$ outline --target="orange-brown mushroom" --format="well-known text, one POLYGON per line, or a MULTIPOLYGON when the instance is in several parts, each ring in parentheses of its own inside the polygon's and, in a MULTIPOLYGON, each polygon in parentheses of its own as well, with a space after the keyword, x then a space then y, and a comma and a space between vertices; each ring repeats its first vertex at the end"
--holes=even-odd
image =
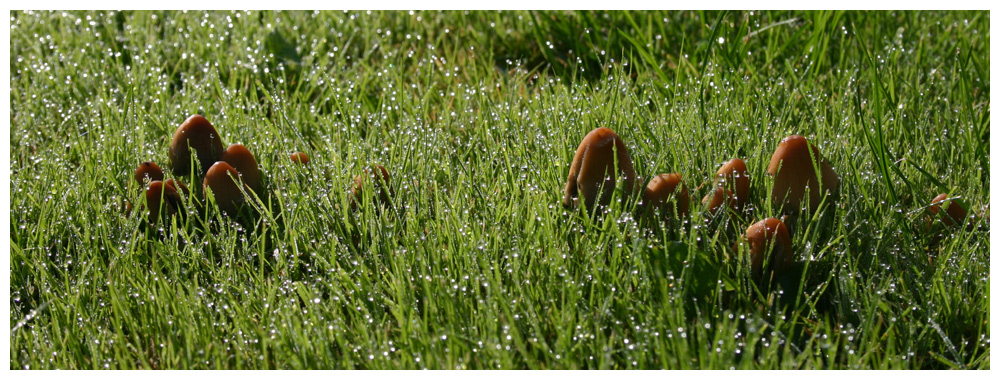
POLYGON ((690 206, 690 198, 689 193, 682 180, 681 175, 674 173, 668 174, 661 174, 651 179, 647 185, 643 194, 643 206, 652 210, 660 210, 661 215, 667 219, 671 219, 675 214, 682 219, 689 214, 690 206))
POLYGON ((298 164, 305 164, 309 163, 310 159, 308 155, 302 152, 294 152, 290 157, 291 161, 298 164))
POLYGON ((737 197, 733 195, 731 191, 721 186, 718 186, 702 200, 707 206, 708 211, 711 216, 714 216, 719 213, 719 208, 725 205, 732 210, 737 210, 737 197))
POLYGON ((354 180, 355 184, 352 189, 351 209, 357 209, 357 201, 361 200, 364 190, 366 178, 373 184, 373 197, 376 197, 382 205, 387 207, 391 205, 394 194, 394 190, 390 182, 391 178, 387 170, 382 166, 378 164, 372 164, 369 168, 365 168, 362 174, 357 176, 354 180))
POLYGON ((774 177, 774 185, 772 191, 772 204, 779 208, 788 211, 796 211, 801 208, 803 199, 807 196, 806 191, 808 187, 809 208, 814 211, 819 205, 824 194, 819 191, 836 196, 839 179, 833 169, 817 148, 801 136, 791 135, 783 140, 773 154, 767 172, 774 177), (821 179, 817 178, 817 168, 819 168, 821 179))
POLYGON ((224 151, 219 160, 227 163, 233 167, 241 176, 243 181, 248 187, 256 192, 260 190, 260 172, 258 164, 253 155, 246 147, 241 144, 232 144, 224 151))
POLYGON ((934 216, 938 216, 942 206, 946 206, 946 213, 938 218, 948 227, 959 226, 964 222, 968 214, 964 208, 956 202, 952 201, 948 199, 948 194, 942 193, 935 197, 928 208, 928 211, 934 216))
POLYGON ((576 151, 570 170, 562 203, 564 207, 573 208, 578 202, 578 198, 582 197, 588 210, 593 208, 595 204, 608 205, 612 198, 619 176, 624 183, 624 188, 630 193, 636 190, 636 176, 631 159, 622 140, 615 132, 608 128, 600 127, 587 134, 576 151), (614 172, 617 163, 618 174, 614 172))
POLYGON ((734 158, 723 164, 717 172, 712 188, 724 188, 725 192, 714 191, 708 195, 703 199, 703 203, 709 204, 709 210, 713 213, 724 201, 730 204, 731 207, 738 211, 743 211, 749 200, 750 184, 749 174, 745 162, 739 158, 734 158))
POLYGON ((746 231, 744 242, 749 245, 751 273, 756 281, 760 281, 764 273, 764 262, 767 257, 769 264, 768 268, 779 274, 792 266, 794 259, 791 237, 784 223, 775 218, 767 218, 750 226, 746 231))
POLYGON ((174 214, 181 208, 181 199, 175 188, 160 181, 153 181, 147 186, 145 194, 146 200, 146 205, 149 211, 149 222, 155 224, 160 216, 161 210, 165 210, 168 217, 174 214), (163 207, 165 202, 165 209, 163 207))
POLYGON ((231 216, 236 216, 240 209, 245 203, 245 199, 238 183, 239 179, 239 175, 238 171, 225 161, 218 161, 211 166, 205 176, 203 183, 206 194, 211 190, 219 209, 231 216))
POLYGON ((172 188, 179 193, 183 193, 185 194, 190 193, 188 189, 184 184, 179 181, 175 179, 169 179, 164 181, 164 185, 168 187, 172 188))
POLYGON ((147 181, 162 181, 164 177, 162 169, 154 162, 151 161, 147 161, 140 164, 136 169, 134 173, 135 180, 141 185, 145 185, 147 181))
POLYGON ((169 154, 171 169, 175 176, 185 176, 191 173, 191 154, 193 149, 198 164, 202 167, 199 175, 206 173, 209 167, 219 159, 224 151, 222 140, 215 128, 202 115, 193 115, 183 122, 176 131, 172 139, 169 149, 169 154))

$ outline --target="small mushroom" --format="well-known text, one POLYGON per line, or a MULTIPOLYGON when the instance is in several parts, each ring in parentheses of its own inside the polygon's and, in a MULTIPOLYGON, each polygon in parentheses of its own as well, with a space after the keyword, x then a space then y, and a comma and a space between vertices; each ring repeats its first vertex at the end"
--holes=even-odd
POLYGON ((778 275, 791 267, 794 262, 791 237, 784 223, 775 218, 767 218, 749 226, 743 239, 749 245, 751 273, 755 281, 760 281, 764 273, 764 261, 767 257, 769 264, 768 269, 772 270, 778 275))
POLYGON ((298 164, 305 164, 309 163, 310 159, 307 154, 306 154, 302 152, 294 152, 290 157, 291 161, 298 164))
POLYGON ((140 164, 136 169, 134 175, 137 182, 142 185, 145 185, 147 181, 162 181, 164 177, 162 169, 154 162, 150 161, 147 161, 140 164))
POLYGON ((731 191, 721 186, 717 186, 714 191, 709 194, 702 201, 707 205, 707 209, 710 215, 714 216, 719 213, 719 208, 725 205, 732 210, 736 210, 737 201, 737 197, 734 196, 731 191))
POLYGON ((226 162, 222 161, 218 161, 211 166, 203 179, 204 190, 207 199, 207 192, 211 191, 219 208, 230 216, 236 216, 240 208, 245 204, 245 200, 238 183, 239 175, 238 171, 232 166, 226 162))
POLYGON ((169 179, 165 181, 164 180, 164 184, 169 187, 180 193, 186 194, 190 193, 188 189, 184 184, 177 180, 173 179, 169 179))
POLYGON ((738 211, 743 211, 749 201, 750 183, 749 173, 745 163, 741 158, 734 158, 723 164, 717 172, 716 177, 713 183, 712 188, 724 188, 724 192, 714 191, 704 198, 702 202, 709 205, 708 209, 714 214, 717 208, 723 204, 723 202, 730 204, 730 207, 738 211))
POLYGON ((255 191, 259 191, 260 181, 260 172, 258 164, 253 155, 246 147, 241 144, 232 144, 224 151, 219 160, 227 163, 233 167, 241 176, 244 183, 251 189, 255 191))
POLYGON ((161 210, 165 210, 168 216, 175 214, 181 207, 181 198, 174 187, 158 180, 152 182, 147 186, 145 194, 146 200, 146 205, 149 211, 149 219, 150 223, 155 224, 158 220, 160 216, 161 210), (164 201, 166 204, 166 209, 162 208, 164 201))
POLYGON ((958 203, 948 199, 948 194, 942 193, 935 197, 928 208, 928 211, 934 216, 938 216, 942 206, 946 207, 946 214, 940 216, 939 218, 942 223, 948 227, 959 226, 964 222, 968 214, 966 210, 960 205, 958 203))
POLYGON ((356 210, 358 201, 361 200, 364 190, 365 182, 367 177, 373 184, 373 193, 382 205, 387 207, 391 205, 392 198, 394 195, 394 190, 390 183, 391 178, 387 170, 382 166, 378 164, 372 164, 369 168, 365 168, 363 174, 357 176, 354 180, 355 184, 352 188, 351 208, 356 210))
POLYGON ((836 196, 839 179, 833 169, 817 148, 800 135, 791 135, 783 140, 773 154, 766 172, 774 177, 774 185, 772 191, 772 204, 786 211, 795 211, 800 210, 802 201, 806 196, 806 189, 809 188, 809 208, 814 211, 819 205, 823 195, 820 191, 836 196), (817 172, 814 161, 819 169, 821 180, 817 178, 817 172))
POLYGON ((676 216, 682 219, 689 214, 690 206, 690 198, 689 193, 682 180, 681 175, 674 173, 668 174, 661 174, 651 179, 647 185, 643 194, 643 205, 650 210, 659 210, 664 219, 672 219, 676 211, 676 216))
POLYGON ((608 128, 601 127, 592 131, 585 136, 578 148, 573 159, 568 178, 562 203, 564 207, 573 208, 578 202, 578 198, 582 197, 588 210, 592 209, 596 203, 603 205, 608 205, 612 199, 619 175, 624 183, 624 188, 629 192, 635 192, 636 176, 631 159, 622 140, 615 132, 608 128), (616 163, 618 168, 618 173, 614 173, 616 163))
POLYGON ((185 176, 191 173, 191 151, 193 150, 197 161, 201 167, 200 175, 206 173, 208 168, 221 157, 224 150, 221 138, 214 127, 202 115, 193 115, 186 120, 178 127, 172 139, 169 149, 169 154, 171 170, 175 176, 185 176))

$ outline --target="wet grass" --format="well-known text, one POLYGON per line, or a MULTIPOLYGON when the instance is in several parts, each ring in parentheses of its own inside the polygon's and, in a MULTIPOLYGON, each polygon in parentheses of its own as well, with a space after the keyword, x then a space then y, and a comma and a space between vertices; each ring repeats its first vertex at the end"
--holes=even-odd
POLYGON ((11 369, 320 368, 528 368, 989 369, 989 223, 979 217, 968 230, 925 229, 926 209, 938 193, 948 193, 977 216, 989 203, 989 12, 340 12, 11 12, 10 258, 11 369), (596 219, 560 207, 561 193, 577 144, 588 131, 604 125, 622 135, 641 177, 678 172, 699 201, 719 164, 741 156, 751 172, 751 215, 704 224, 704 206, 694 201, 692 221, 681 227, 663 226, 634 213, 634 201, 617 200, 596 219), (243 143, 258 157, 265 190, 254 203, 256 220, 248 224, 194 209, 153 229, 144 228, 142 188, 131 176, 142 161, 167 162, 167 146, 176 127, 195 112, 208 117, 228 144, 243 143), (840 198, 821 215, 800 218, 791 238, 799 264, 776 288, 759 289, 730 247, 751 222, 776 215, 765 170, 778 141, 797 133, 816 143, 841 177, 840 198), (375 162, 388 168, 396 194, 391 204, 363 203, 352 213, 349 196, 354 177, 375 162), (296 151, 307 152, 312 162, 301 167, 288 159, 296 151))

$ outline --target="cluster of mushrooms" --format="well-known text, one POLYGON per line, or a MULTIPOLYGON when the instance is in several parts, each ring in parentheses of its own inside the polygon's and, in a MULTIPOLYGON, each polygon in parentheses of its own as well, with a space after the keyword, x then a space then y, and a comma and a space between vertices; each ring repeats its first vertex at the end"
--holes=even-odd
MULTIPOLYGON (((201 115, 193 115, 180 124, 173 136, 168 153, 170 173, 178 177, 188 177, 194 184, 201 183, 201 191, 193 197, 189 188, 177 179, 164 180, 164 171, 153 161, 142 162, 135 170, 135 180, 145 187, 145 205, 148 210, 148 223, 154 227, 162 216, 168 218, 183 210, 182 197, 190 197, 192 205, 202 211, 209 206, 208 200, 213 199, 220 212, 232 217, 244 216, 251 212, 246 198, 262 194, 263 188, 260 168, 253 154, 243 144, 233 144, 224 149, 222 139, 211 123, 201 115)), ((356 177, 351 200, 352 208, 356 208, 356 202, 362 195, 366 178, 373 179, 375 191, 373 196, 384 204, 389 204, 393 191, 389 183, 390 178, 386 169, 380 165, 374 164, 356 177)), ((295 152, 289 156, 293 163, 305 165, 311 160, 304 152, 295 152)))
MULTIPOLYGON (((154 227, 161 217, 175 215, 185 207, 181 197, 190 199, 192 204, 202 212, 212 199, 220 212, 232 217, 250 214, 247 198, 262 194, 261 170, 253 154, 243 144, 233 144, 224 149, 220 135, 208 120, 200 115, 193 115, 183 122, 174 133, 169 149, 169 169, 174 176, 185 177, 201 187, 193 192, 177 179, 164 180, 164 171, 153 161, 142 162, 135 170, 135 180, 146 187, 145 198, 149 224, 154 227)), ((789 268, 794 261, 789 224, 793 224, 796 215, 803 212, 817 211, 824 199, 837 200, 839 177, 817 147, 801 136, 791 135, 783 140, 772 155, 767 172, 773 179, 771 202, 783 215, 780 219, 769 217, 751 224, 733 248, 737 253, 740 242, 749 246, 751 275, 759 282, 764 274, 777 275, 789 268)), ((586 135, 576 151, 570 170, 562 204, 569 209, 582 203, 589 212, 610 205, 620 178, 627 197, 640 196, 639 212, 647 216, 654 215, 672 227, 690 215, 690 194, 679 173, 667 173, 654 176, 643 189, 634 169, 631 158, 621 138, 609 128, 597 128, 586 135)), ((734 157, 718 170, 710 189, 703 199, 709 220, 724 213, 746 216, 749 209, 750 180, 745 161, 734 157)), ((371 201, 391 207, 394 192, 388 171, 382 165, 372 164, 356 177, 351 192, 351 209, 356 210, 369 180, 372 184, 371 201)), ((967 218, 968 212, 946 194, 940 194, 933 199, 926 210, 948 227, 960 226, 967 218)), ((294 152, 289 158, 296 164, 306 165, 310 159, 304 152, 294 152)))
MULTIPOLYGON (((767 172, 773 179, 771 202, 782 215, 780 219, 769 217, 751 224, 732 249, 738 254, 741 242, 748 246, 751 275, 757 283, 765 277, 774 279, 792 266, 795 260, 789 226, 798 214, 818 210, 821 206, 832 205, 838 194, 839 178, 830 164, 815 146, 799 135, 790 135, 781 142, 771 157, 767 172), (824 204, 823 199, 832 201, 824 204)), ((596 211, 595 207, 606 207, 611 201, 618 186, 623 188, 626 197, 642 197, 637 207, 640 214, 654 215, 671 227, 688 218, 690 211, 690 194, 679 173, 668 173, 655 176, 641 189, 641 178, 636 175, 631 158, 621 138, 611 129, 601 127, 588 133, 577 149, 570 170, 562 203, 567 209, 583 205, 589 211, 596 211)), ((718 170, 710 189, 702 200, 708 213, 707 221, 724 213, 747 215, 750 190, 750 180, 745 161, 734 157, 718 170)), ((966 219, 967 213, 959 204, 949 199, 946 193, 934 198, 927 210, 949 227, 958 226, 966 219), (947 213, 938 213, 941 207, 947 208, 947 213)))

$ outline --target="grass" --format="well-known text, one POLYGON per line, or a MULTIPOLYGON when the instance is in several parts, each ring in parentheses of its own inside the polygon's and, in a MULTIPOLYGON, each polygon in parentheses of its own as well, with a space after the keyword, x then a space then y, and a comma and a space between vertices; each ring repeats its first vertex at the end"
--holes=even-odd
POLYGON ((979 217, 973 229, 924 231, 926 210, 935 194, 947 192, 976 215, 989 204, 989 12, 362 12, 11 12, 10 361, 12 369, 324 368, 653 369, 989 369, 989 222, 979 217), (711 174, 726 160, 742 156, 751 172, 751 215, 671 228, 633 213, 634 201, 617 200, 595 219, 559 206, 574 150, 588 130, 609 126, 624 139, 640 176, 679 172, 692 192, 694 216, 701 216, 711 174), (265 190, 254 202, 256 219, 252 224, 197 211, 147 230, 142 212, 123 213, 126 202, 140 210, 144 198, 131 172, 143 160, 166 164, 170 137, 181 122, 195 112, 208 117, 227 144, 243 143, 258 157, 265 190), (778 215, 767 196, 772 183, 765 170, 778 141, 798 133, 817 145, 841 177, 840 195, 823 214, 801 218, 792 238, 800 270, 779 289, 758 289, 729 248, 750 222, 778 215), (351 213, 349 195, 354 177, 375 162, 388 168, 396 194, 390 207, 366 202, 351 213), (309 166, 294 165, 288 157, 297 150, 311 155, 309 166))

